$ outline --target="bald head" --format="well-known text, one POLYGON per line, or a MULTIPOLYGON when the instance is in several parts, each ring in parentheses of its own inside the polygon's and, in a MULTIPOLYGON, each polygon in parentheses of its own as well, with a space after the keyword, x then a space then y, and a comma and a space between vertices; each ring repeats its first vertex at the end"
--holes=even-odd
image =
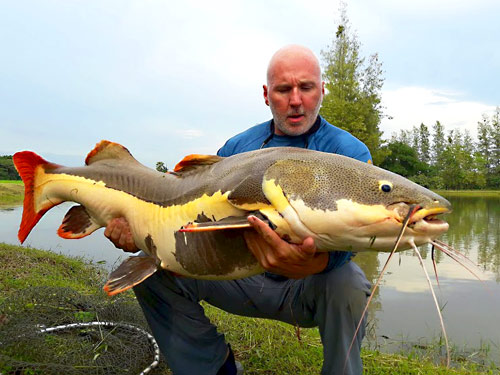
POLYGON ((265 102, 271 109, 275 126, 275 134, 282 135, 298 136, 307 132, 316 121, 324 94, 324 84, 321 79, 321 71, 318 59, 310 49, 299 45, 289 45, 278 50, 272 57, 267 70, 267 84, 263 86, 265 102))
POLYGON ((321 81, 321 71, 319 61, 313 52, 307 47, 299 45, 287 45, 276 52, 272 57, 268 65, 267 72, 267 84, 269 85, 275 73, 276 68, 279 68, 283 65, 290 65, 292 62, 296 64, 298 63, 311 66, 316 73, 318 81, 321 81))

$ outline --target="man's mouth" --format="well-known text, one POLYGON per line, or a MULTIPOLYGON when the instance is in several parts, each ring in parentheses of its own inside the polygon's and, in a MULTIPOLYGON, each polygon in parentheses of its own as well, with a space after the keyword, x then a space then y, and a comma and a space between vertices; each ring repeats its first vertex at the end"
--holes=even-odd
POLYGON ((291 122, 297 122, 301 121, 304 117, 304 115, 302 114, 291 114, 293 115, 289 115, 288 118, 291 122))

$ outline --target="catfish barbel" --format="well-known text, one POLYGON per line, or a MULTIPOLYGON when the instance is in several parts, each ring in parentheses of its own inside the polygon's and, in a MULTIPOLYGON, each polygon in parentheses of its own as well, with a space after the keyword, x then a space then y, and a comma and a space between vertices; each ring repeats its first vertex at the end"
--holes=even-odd
POLYGON ((290 242, 299 243, 309 236, 314 239, 318 251, 391 251, 398 235, 402 234, 397 251, 431 242, 448 229, 448 224, 437 219, 436 215, 451 212, 450 202, 440 196, 396 174, 345 156, 297 148, 270 148, 239 154, 225 158, 208 155, 190 155, 183 159, 172 172, 162 173, 146 167, 138 162, 124 146, 107 141, 102 141, 88 154, 83 167, 66 167, 50 163, 31 151, 18 152, 12 157, 25 185, 24 209, 18 236, 22 243, 45 212, 66 200, 79 203, 67 212, 58 231, 59 236, 70 239, 82 238, 107 225, 113 218, 123 217, 128 221, 135 242, 148 256, 133 256, 124 261, 110 276, 104 289, 111 295, 121 292, 139 283, 160 268, 189 277, 203 279, 233 279, 246 277, 262 272, 262 268, 247 248, 243 232, 251 229, 247 221, 248 215, 257 215, 266 220, 280 236, 290 242), (404 219, 409 217, 410 207, 415 207, 402 232, 404 219))

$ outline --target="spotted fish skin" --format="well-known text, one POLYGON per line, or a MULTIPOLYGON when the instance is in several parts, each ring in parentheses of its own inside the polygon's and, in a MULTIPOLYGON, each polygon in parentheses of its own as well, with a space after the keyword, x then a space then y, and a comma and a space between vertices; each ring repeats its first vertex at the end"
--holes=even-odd
MULTIPOLYGON (((222 158, 217 156, 191 155, 178 164, 174 172, 162 173, 146 167, 138 162, 124 146, 103 140, 88 154, 84 167, 65 167, 48 162, 32 152, 26 151, 14 154, 14 162, 25 184, 25 201, 19 238, 22 243, 44 213, 55 205, 65 201, 72 201, 80 204, 68 212, 57 234, 65 238, 81 238, 106 225, 114 218, 123 217, 129 222, 136 245, 150 256, 151 260, 128 263, 124 269, 127 275, 141 268, 132 279, 141 281, 159 267, 178 274, 201 279, 231 279, 245 277, 261 272, 261 267, 247 249, 242 233, 250 228, 229 229, 187 233, 179 230, 190 223, 213 222, 215 229, 219 221, 225 222, 257 213, 267 220, 280 236, 298 244, 309 236, 313 237, 319 250, 389 251, 401 227, 407 205, 416 204, 422 208, 422 220, 416 222, 402 241, 401 248, 408 248, 411 241, 418 244, 425 243, 446 231, 447 223, 423 223, 425 216, 451 211, 451 207, 444 198, 391 172, 339 155, 295 148, 269 148, 222 158)), ((115 288, 122 291, 129 284, 115 288)), ((124 276, 118 272, 116 280, 124 276)))

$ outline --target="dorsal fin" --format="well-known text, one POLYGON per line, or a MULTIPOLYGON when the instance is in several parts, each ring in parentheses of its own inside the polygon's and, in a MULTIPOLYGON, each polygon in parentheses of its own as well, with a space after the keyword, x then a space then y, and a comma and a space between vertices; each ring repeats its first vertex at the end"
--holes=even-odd
POLYGON ((183 172, 191 170, 201 166, 214 164, 218 162, 224 158, 216 155, 206 155, 192 154, 183 158, 174 168, 174 172, 183 172))
POLYGON ((96 144, 95 148, 91 151, 89 153, 86 158, 85 162, 86 166, 98 161, 108 159, 124 159, 133 161, 137 161, 131 154, 128 149, 121 145, 117 143, 112 142, 105 140, 103 140, 96 144))

